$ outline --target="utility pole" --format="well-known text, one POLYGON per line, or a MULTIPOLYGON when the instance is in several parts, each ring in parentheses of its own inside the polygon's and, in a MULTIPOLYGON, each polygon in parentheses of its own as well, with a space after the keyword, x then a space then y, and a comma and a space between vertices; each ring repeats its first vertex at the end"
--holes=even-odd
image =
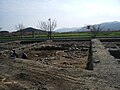
POLYGON ((42 21, 37 23, 39 23, 39 28, 42 30, 46 31, 48 36, 48 39, 51 39, 52 38, 52 34, 53 32, 52 31, 56 28, 57 24, 55 20, 51 20, 51 18, 48 18, 47 21, 42 21))
POLYGON ((49 35, 49 39, 51 39, 51 33, 52 35, 51 26, 51 18, 47 19, 49 20, 50 24, 49 28, 50 26, 49 30, 50 28, 49 35))

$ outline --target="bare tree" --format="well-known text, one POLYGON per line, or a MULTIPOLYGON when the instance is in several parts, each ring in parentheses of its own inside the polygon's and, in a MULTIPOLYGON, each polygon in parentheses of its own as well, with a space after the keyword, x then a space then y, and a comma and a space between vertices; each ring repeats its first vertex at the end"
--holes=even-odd
POLYGON ((103 27, 100 25, 95 25, 97 26, 93 25, 87 25, 87 29, 89 29, 93 35, 92 37, 95 38, 96 37, 98 33, 102 31, 104 27, 103 27))
MULTIPOLYGON (((0 27, 0 32, 2 29, 2 27, 0 27)), ((1 35, 2 37, 2 34, 1 35)))
POLYGON ((25 27, 22 23, 18 23, 20 24, 15 25, 16 30, 19 30, 20 32, 21 39, 23 36, 23 30, 25 27))
POLYGON ((35 38, 35 31, 33 29, 32 33, 32 37, 35 38))
POLYGON ((47 31, 48 37, 50 39, 51 39, 52 31, 57 27, 57 23, 56 20, 54 20, 52 21, 50 17, 48 20, 49 21, 43 21, 39 22, 38 20, 38 25, 41 31, 42 30, 47 31))
POLYGON ((0 30, 2 30, 2 27, 0 27, 0 30))

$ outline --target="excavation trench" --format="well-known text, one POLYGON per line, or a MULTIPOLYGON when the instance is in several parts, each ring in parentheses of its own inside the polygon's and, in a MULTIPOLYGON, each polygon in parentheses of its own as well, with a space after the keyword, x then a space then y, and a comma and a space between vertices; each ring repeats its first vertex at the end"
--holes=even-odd
POLYGON ((117 40, 112 41, 114 42, 109 41, 105 42, 102 42, 105 47, 105 49, 109 51, 110 52, 110 56, 111 54, 115 59, 116 60, 117 60, 119 64, 120 62, 120 42, 117 40))
POLYGON ((65 42, 64 40, 64 42, 60 41, 62 42, 45 41, 47 42, 43 42, 32 44, 26 47, 22 47, 18 49, 16 49, 16 53, 18 53, 20 59, 21 57, 21 53, 24 52, 27 54, 28 58, 28 60, 32 60, 37 61, 43 64, 51 65, 56 67, 67 68, 81 68, 85 69, 88 64, 87 64, 89 60, 88 56, 91 56, 88 54, 92 52, 89 51, 90 47, 89 46, 90 42, 88 41, 69 41, 65 42))
MULTIPOLYGON (((53 66, 57 67, 66 68, 81 68, 85 69, 92 70, 91 65, 92 65, 92 61, 89 59, 93 58, 91 57, 92 53, 91 51, 92 46, 88 45, 90 44, 90 41, 63 41, 65 42, 59 41, 60 42, 52 41, 44 41, 46 42, 41 42, 37 43, 27 44, 29 42, 22 44, 24 43, 19 43, 19 45, 15 43, 15 45, 11 43, 10 42, 9 47, 10 45, 14 45, 14 46, 18 45, 17 48, 12 47, 16 52, 18 54, 18 58, 22 58, 22 54, 23 52, 27 54, 27 60, 31 60, 36 61, 40 63, 53 66), (21 46, 22 45, 24 46, 21 46)), ((9 54, 9 58, 10 56, 11 51, 6 53, 9 54)), ((8 45, 7 43, 6 45, 8 45)))
POLYGON ((85 68, 86 66, 88 55, 88 50, 89 48, 85 46, 82 46, 78 44, 72 45, 74 44, 65 44, 49 45, 51 44, 47 45, 43 44, 45 45, 43 45, 39 47, 34 48, 31 53, 27 52, 26 52, 28 55, 29 59, 35 60, 40 62, 44 64, 55 66, 65 68, 73 68, 71 67, 80 68, 85 68))
POLYGON ((93 56, 92 45, 92 41, 90 41, 89 52, 88 57, 88 61, 85 69, 89 70, 93 70, 93 56))
POLYGON ((120 50, 109 50, 110 54, 116 58, 116 59, 120 59, 120 50))

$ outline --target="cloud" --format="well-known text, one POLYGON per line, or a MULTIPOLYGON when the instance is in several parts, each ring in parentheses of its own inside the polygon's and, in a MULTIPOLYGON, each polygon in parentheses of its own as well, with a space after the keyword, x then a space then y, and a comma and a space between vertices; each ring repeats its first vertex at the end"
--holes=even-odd
POLYGON ((3 26, 8 27, 13 26, 17 23, 21 23, 22 22, 28 26, 28 25, 32 26, 36 26, 37 24, 38 18, 40 21, 45 20, 46 20, 51 17, 52 18, 57 20, 58 22, 58 27, 69 27, 78 26, 84 23, 86 23, 86 24, 91 22, 97 23, 98 21, 113 20, 120 20, 120 0, 0 0, 0 18, 1 20, 0 25, 3 26))

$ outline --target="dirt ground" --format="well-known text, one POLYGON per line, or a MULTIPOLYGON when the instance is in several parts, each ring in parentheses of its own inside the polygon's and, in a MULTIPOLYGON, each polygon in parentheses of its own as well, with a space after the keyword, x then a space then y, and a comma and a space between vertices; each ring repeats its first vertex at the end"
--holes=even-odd
MULTIPOLYGON (((110 57, 108 53, 106 55, 108 58, 111 61, 104 65, 104 61, 106 61, 106 57, 105 59, 103 58, 106 52, 103 47, 102 45, 99 49, 100 43, 95 43, 95 50, 102 50, 102 54, 100 54, 101 51, 98 52, 99 54, 94 53, 96 59, 94 60, 98 60, 99 56, 102 57, 102 61, 100 58, 100 63, 95 63, 95 70, 91 71, 85 69, 86 66, 88 61, 89 41, 81 42, 72 41, 70 42, 56 42, 48 41, 44 42, 21 45, 22 44, 12 45, 11 46, 11 47, 3 49, 0 52, 0 90, 119 90, 120 88, 120 83, 118 79, 115 78, 119 78, 119 72, 116 72, 116 68, 120 69, 119 65, 116 63, 116 67, 114 67, 113 67, 111 62, 113 58, 110 57), (10 57, 11 53, 11 49, 14 49, 18 55, 18 58, 12 57, 10 57), (23 52, 27 54, 27 59, 23 59, 22 60, 21 55, 23 52), (110 69, 114 68, 114 72, 110 73, 107 66, 108 64, 110 65, 109 69, 110 69), (103 68, 100 67, 101 63, 103 68), (106 69, 105 72, 102 70, 106 69)), ((6 47, 7 43, 2 46, 0 47, 6 47)))
POLYGON ((88 56, 89 42, 59 42, 45 41, 47 42, 35 43, 27 45, 21 45, 20 42, 2 43, 1 45, 1 49, 2 53, 1 54, 0 65, 1 69, 0 80, 0 90, 72 90, 73 88, 80 88, 79 84, 75 78, 70 75, 69 69, 73 71, 73 70, 78 69, 85 69, 87 62, 88 56), (19 56, 18 58, 10 57, 11 51, 13 48, 19 56), (23 59, 22 60, 21 55, 23 52, 27 54, 27 59, 23 59), (72 89, 71 87, 72 85, 72 89))

